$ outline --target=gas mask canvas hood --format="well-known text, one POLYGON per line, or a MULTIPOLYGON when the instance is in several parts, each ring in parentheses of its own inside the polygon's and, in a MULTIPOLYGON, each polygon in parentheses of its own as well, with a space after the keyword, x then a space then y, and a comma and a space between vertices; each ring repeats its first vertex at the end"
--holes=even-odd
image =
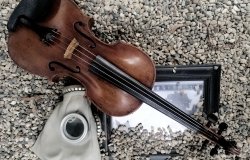
POLYGON ((64 89, 67 93, 65 93, 63 101, 59 103, 49 118, 47 122, 34 145, 31 149, 37 156, 43 160, 101 160, 100 150, 97 138, 96 124, 92 113, 88 99, 84 96, 85 92, 81 86, 69 86, 64 89))

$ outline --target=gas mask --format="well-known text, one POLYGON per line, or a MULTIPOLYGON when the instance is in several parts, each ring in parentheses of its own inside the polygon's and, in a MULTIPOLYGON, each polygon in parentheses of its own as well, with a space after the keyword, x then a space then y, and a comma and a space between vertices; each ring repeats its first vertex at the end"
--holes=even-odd
POLYGON ((63 91, 64 97, 63 101, 59 103, 49 118, 43 130, 40 134, 37 140, 34 145, 31 149, 40 159, 45 160, 101 160, 101 157, 99 145, 97 138, 97 133, 95 120, 92 113, 88 99, 84 96, 85 92, 81 86, 68 86, 63 91))

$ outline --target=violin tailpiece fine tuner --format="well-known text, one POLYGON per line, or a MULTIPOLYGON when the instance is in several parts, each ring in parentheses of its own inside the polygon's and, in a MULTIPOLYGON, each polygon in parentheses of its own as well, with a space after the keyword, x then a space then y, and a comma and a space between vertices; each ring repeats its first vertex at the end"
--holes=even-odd
MULTIPOLYGON (((17 65, 30 72, 48 78, 49 80, 56 81, 66 76, 74 78, 86 88, 87 96, 98 109, 109 115, 120 116, 126 115, 135 111, 143 102, 147 104, 166 115, 187 127, 199 133, 216 145, 211 151, 211 155, 216 154, 219 147, 223 148, 227 154, 239 154, 240 152, 234 141, 227 140, 220 134, 228 127, 222 122, 217 133, 208 128, 209 125, 205 126, 200 123, 155 93, 151 90, 154 83, 156 74, 154 64, 149 56, 136 47, 122 42, 118 42, 114 44, 107 44, 96 38, 91 30, 93 20, 84 14, 72 0, 22 0, 15 9, 10 17, 7 26, 9 33, 8 43, 9 55, 17 65)), ((215 122, 212 115, 208 119, 215 122)), ((207 141, 204 146, 209 142, 207 141)))

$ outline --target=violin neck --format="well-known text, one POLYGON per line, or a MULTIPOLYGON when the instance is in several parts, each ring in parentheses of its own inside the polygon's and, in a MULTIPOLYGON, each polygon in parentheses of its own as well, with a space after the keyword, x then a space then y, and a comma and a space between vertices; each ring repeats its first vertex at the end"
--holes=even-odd
POLYGON ((161 97, 150 89, 145 86, 109 62, 103 58, 97 55, 95 59, 92 63, 89 69, 91 72, 99 76, 123 90, 145 103, 164 114, 180 123, 181 124, 191 129, 200 133, 209 139, 215 142, 219 140, 218 139, 217 135, 212 132, 205 127, 190 116, 161 97))

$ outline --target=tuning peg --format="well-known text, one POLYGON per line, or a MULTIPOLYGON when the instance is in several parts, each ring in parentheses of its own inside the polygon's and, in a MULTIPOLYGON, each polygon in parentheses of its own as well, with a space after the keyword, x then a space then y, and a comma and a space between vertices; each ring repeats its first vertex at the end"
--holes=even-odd
POLYGON ((222 122, 221 124, 220 122, 218 134, 220 135, 222 132, 227 130, 228 126, 226 123, 222 122))
POLYGON ((212 114, 208 114, 207 118, 208 120, 208 122, 206 126, 209 127, 212 125, 210 124, 214 124, 218 121, 218 117, 216 115, 212 114))
POLYGON ((205 142, 204 140, 201 147, 200 150, 201 151, 206 148, 209 142, 209 140, 205 140, 205 142))
POLYGON ((218 150, 219 146, 217 144, 215 147, 211 149, 210 154, 212 156, 217 155, 218 154, 218 150))

